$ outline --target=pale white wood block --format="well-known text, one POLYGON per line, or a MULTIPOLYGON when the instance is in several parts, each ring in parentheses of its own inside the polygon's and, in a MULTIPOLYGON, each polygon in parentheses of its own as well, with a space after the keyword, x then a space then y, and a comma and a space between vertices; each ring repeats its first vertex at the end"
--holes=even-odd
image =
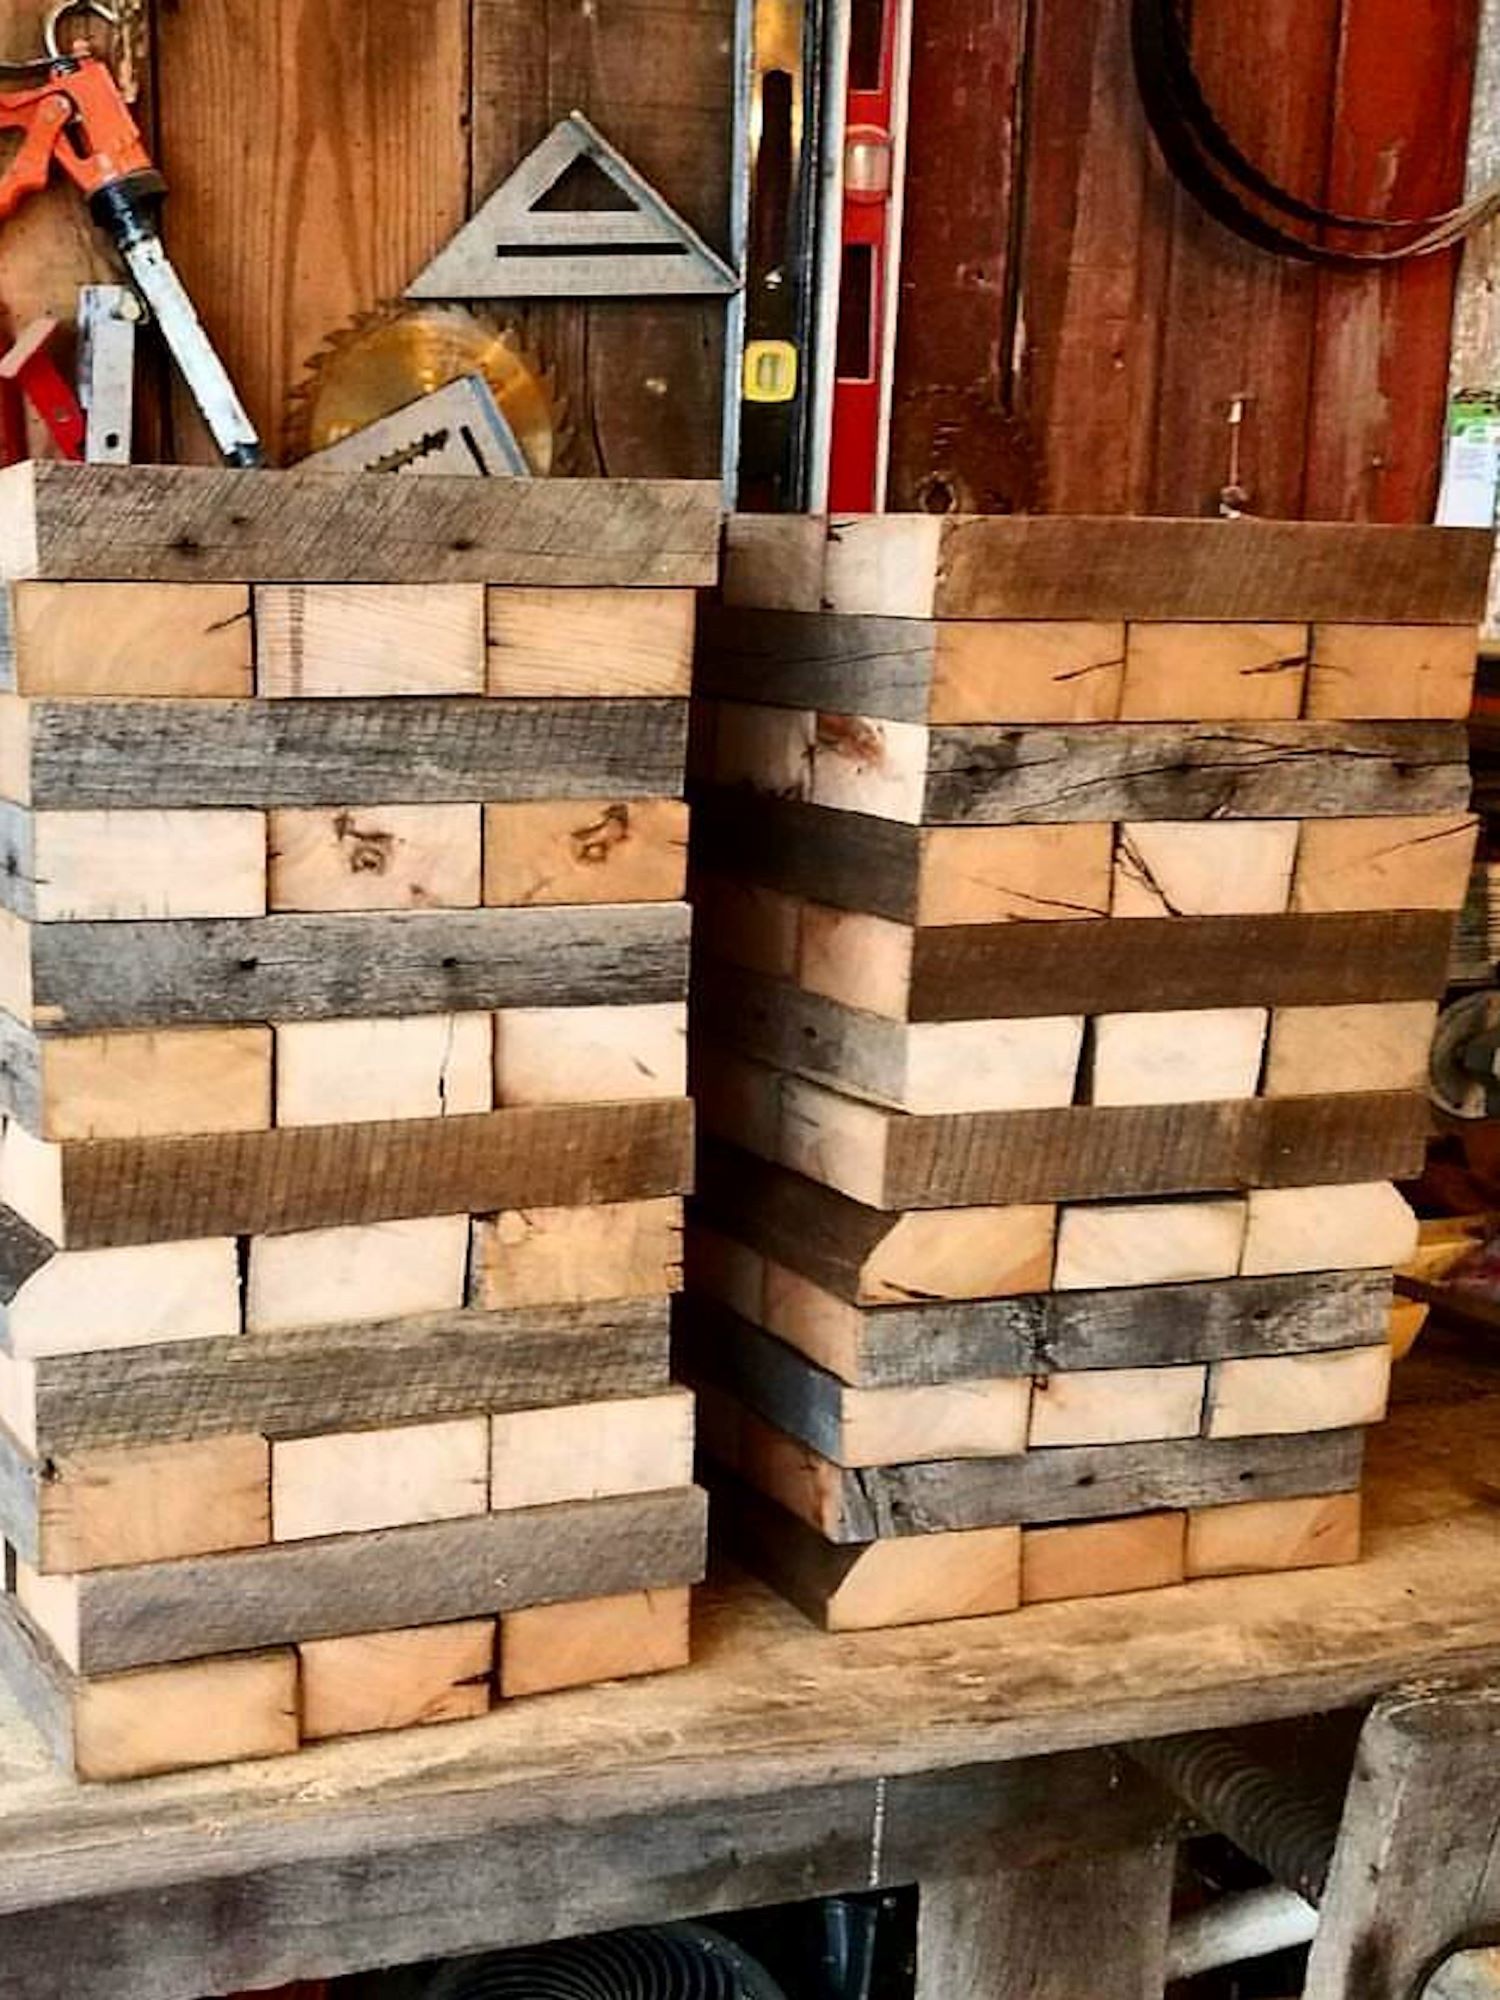
POLYGON ((1115 1444, 1197 1436, 1201 1427, 1206 1375, 1203 1366, 1168 1366, 1151 1368, 1057 1372, 1037 1380, 1031 1402, 1030 1448, 1115 1444))
POLYGON ((1401 1266, 1417 1251, 1418 1220, 1398 1191, 1386 1182, 1345 1186, 1253 1190, 1248 1197, 1248 1220, 1242 1270, 1247 1275, 1401 1266))
POLYGON ((271 1505, 273 1536, 277 1542, 352 1533, 482 1514, 488 1503, 488 1424, 483 1415, 449 1421, 276 1441, 271 1452, 271 1505))
POLYGON ((678 1488, 692 1483, 694 1398, 686 1389, 657 1396, 501 1413, 492 1416, 491 1507, 495 1511, 678 1488))
POLYGON ((470 1219, 465 1215, 380 1222, 251 1239, 246 1325, 254 1333, 398 1318, 402 1316, 455 1309, 463 1303, 470 1219))
POLYGON ((1096 1017, 1092 1097, 1094 1105, 1130 1105, 1217 1102, 1254 1097, 1259 1080, 1268 1016, 1265 1008, 1226 1008, 1174 1012, 1113 1014, 1096 1017))
POLYGON ((491 1065, 492 1021, 488 1013, 286 1023, 276 1026, 276 1124, 284 1126, 327 1125, 488 1112, 492 1105, 491 1065))
POLYGON ((815 717, 810 798, 814 804, 917 825, 922 820, 927 778, 929 731, 922 725, 854 715, 820 713, 815 717))
POLYGON ((626 1005, 504 1009, 495 1016, 494 1067, 496 1102, 503 1106, 625 1101, 683 1097, 687 1091, 687 1004, 666 1002, 626 1005))
POLYGON ((908 1029, 906 1109, 918 1114, 1060 1107, 1073 1103, 1084 1030, 1083 1016, 1012 1020, 917 1024, 908 1029))
POLYGON ((1140 1202, 1063 1208, 1059 1221, 1054 1289, 1064 1290, 1188 1282, 1233 1276, 1239 1268, 1246 1227, 1245 1200, 1208 1198, 1163 1202, 1140 1202))
POLYGON ((237 1248, 234 1238, 209 1239, 61 1252, 26 1280, 5 1309, 10 1353, 19 1358, 232 1336, 241 1331, 237 1248))
POLYGON ((1026 1450, 1032 1390, 1030 1378, 1007 1378, 924 1385, 869 1389, 852 1388, 845 1392, 842 1462, 850 1467, 869 1467, 960 1458, 991 1458, 1015 1455, 1026 1450))
POLYGON ((1385 1413, 1391 1372, 1391 1351, 1388 1343, 1345 1350, 1226 1360, 1214 1364, 1210 1372, 1207 1436, 1220 1437, 1291 1434, 1369 1425, 1379 1422, 1385 1413))
POLYGON ((1127 917, 1199 916, 1282 913, 1288 909, 1300 824, 1294 821, 1204 822, 1129 822, 1118 827, 1111 915, 1127 917))
POLYGON ((38 812, 34 817, 35 921, 140 920, 263 915, 266 909, 267 841, 265 813, 241 810, 161 810, 38 812))

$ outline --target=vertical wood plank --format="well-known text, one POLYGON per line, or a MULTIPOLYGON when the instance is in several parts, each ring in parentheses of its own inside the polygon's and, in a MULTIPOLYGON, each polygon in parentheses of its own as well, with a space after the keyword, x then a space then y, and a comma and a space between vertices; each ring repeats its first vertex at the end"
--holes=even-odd
MULTIPOLYGON (((158 46, 159 99, 163 107, 162 164, 173 190, 165 212, 168 247, 272 453, 283 442, 286 395, 323 339, 355 314, 396 296, 464 218, 467 188, 468 6, 461 0, 275 0, 166 0, 160 11, 158 46)), ((214 454, 194 413, 178 394, 178 457, 211 460, 214 454)))
POLYGON ((1115 1855, 922 1883, 919 1890, 916 2000, 1081 2000, 1162 2000, 1174 1850, 1167 1844, 1115 1855))
MULTIPOLYGON (((1294 518, 1301 512, 1308 413, 1310 353, 1317 312, 1317 279, 1312 269, 1243 244, 1179 188, 1174 191, 1170 275, 1165 294, 1160 398, 1151 492, 1152 512, 1193 515, 1214 513, 1229 476, 1229 403, 1242 394, 1251 398, 1240 434, 1241 483, 1250 512, 1294 518)), ((1316 202, 1321 196, 1327 160, 1341 0, 1267 0, 1251 11, 1232 0, 1198 0, 1191 13, 1194 57, 1206 95, 1248 154, 1288 188, 1316 202)))
MULTIPOLYGON (((1456 253, 1413 261, 1378 274, 1320 274, 1308 441, 1307 515, 1313 519, 1429 520, 1436 492, 1447 382, 1450 323, 1457 268, 1456 253)), ((1327 190, 1328 206, 1344 212, 1416 217, 1446 208, 1461 199, 1478 22, 1476 0, 1345 0, 1327 190)))
POLYGON ((915 510, 930 498, 941 508, 945 489, 964 511, 1009 511, 1030 501, 1035 478, 1022 430, 1001 410, 1002 387, 1009 363, 1000 348, 1011 265, 1011 211, 1018 196, 1013 175, 1025 10, 1021 0, 924 0, 913 19, 899 325, 892 412, 889 506, 915 510))

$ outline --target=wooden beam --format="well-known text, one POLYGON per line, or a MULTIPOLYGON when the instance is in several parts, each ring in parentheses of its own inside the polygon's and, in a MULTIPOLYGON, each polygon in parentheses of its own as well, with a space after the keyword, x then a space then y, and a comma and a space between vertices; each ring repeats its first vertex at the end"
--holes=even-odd
POLYGON ((690 1652, 690 1591, 680 1587, 514 1610, 500 1620, 498 1684, 502 1699, 659 1672, 687 1665, 690 1652))
POLYGON ((1289 1570, 1356 1562, 1360 1553, 1361 1501, 1357 1491, 1307 1497, 1248 1502, 1195 1510, 1188 1517, 1186 1573, 1191 1578, 1289 1570))
POLYGON ((689 809, 678 798, 571 799, 492 804, 485 807, 483 901, 490 906, 656 902, 679 900, 685 892, 689 809))
POLYGON ((301 1687, 301 1735, 304 1742, 474 1717, 486 1713, 491 1703, 497 1628, 493 1618, 303 1642, 298 1649, 301 1687))
POLYGON ((1442 625, 1397 627, 1363 624, 1317 624, 1313 629, 1305 714, 1313 718, 1449 717, 1462 720, 1468 716, 1477 661, 1475 635, 1467 627, 1442 625))
POLYGON ((477 805, 438 805, 272 809, 268 816, 268 908, 272 911, 335 911, 477 906, 480 902, 482 809, 477 805))
POLYGON ((485 593, 481 585, 415 582, 370 584, 260 584, 254 591, 256 690, 261 697, 370 697, 481 694, 485 688, 485 593))
POLYGON ((63 585, 33 582, 11 585, 9 644, 0 643, 0 684, 19 695, 106 699, 192 697, 245 698, 253 692, 250 591, 243 584, 85 583, 63 585))
MULTIPOLYGON (((1306 624, 1141 622, 1128 626, 1121 721, 1295 720, 1302 715, 1304 686, 1308 666, 1309 636, 1306 624)), ((1422 710, 1399 710, 1401 715, 1421 715, 1422 710)))
POLYGON ((222 1236, 183 1241, 152 1241, 125 1248, 66 1250, 29 1276, 4 1305, 0 1340, 17 1359, 144 1345, 163 1340, 215 1340, 238 1334, 241 1325, 239 1272, 234 1238, 222 1236))
POLYGON ((277 1126, 336 1126, 359 1122, 438 1118, 490 1112, 493 1104, 493 1017, 487 1013, 414 1015, 406 1018, 284 1023, 275 1029, 277 1126))
POLYGON ((40 1038, 10 1021, 0 1024, 0 1104, 38 1137, 50 1141, 147 1138, 190 1133, 261 1130, 271 1124, 272 1033, 263 1026, 186 1029, 40 1038))
POLYGON ((693 654, 695 597, 686 590, 511 589, 487 592, 488 693, 504 697, 685 697, 689 692, 693 654))
POLYGON ((688 1392, 673 1388, 657 1396, 555 1408, 497 1413, 490 1421, 490 1507, 498 1512, 657 1491, 690 1485, 693 1466, 694 1403, 688 1392))
MULTIPOLYGON (((661 1297, 680 1288, 682 1251, 682 1204, 675 1198, 605 1201, 586 1207, 529 1205, 478 1217, 474 1222, 469 1275, 470 1301, 487 1310, 519 1308, 552 1301, 577 1302, 661 1297)), ((680 1179, 688 1178, 685 1164, 680 1179)))
POLYGON ((484 1514, 489 1500, 489 1424, 483 1415, 436 1422, 281 1440, 271 1448, 271 1534, 264 1539, 282 1543, 334 1535, 362 1535, 394 1527, 484 1514))
POLYGON ((298 1230, 287 1234, 251 1239, 245 1287, 245 1328, 252 1333, 277 1333, 304 1327, 368 1321, 378 1314, 402 1315, 456 1310, 463 1302, 470 1229, 468 1214, 430 1215, 358 1226, 298 1230))

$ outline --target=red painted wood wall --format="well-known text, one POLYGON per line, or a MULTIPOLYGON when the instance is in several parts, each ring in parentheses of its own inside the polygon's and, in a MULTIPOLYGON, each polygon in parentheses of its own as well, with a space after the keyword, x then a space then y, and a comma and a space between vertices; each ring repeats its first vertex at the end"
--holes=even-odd
MULTIPOLYGON (((1289 517, 1402 521, 1429 519, 1437 483, 1456 257, 1449 255, 1373 276, 1322 273, 1254 251, 1203 215, 1160 166, 1138 107, 1128 48, 1128 0, 916 0, 907 211, 890 504, 1081 512, 1214 513, 1228 475, 1228 407, 1248 395, 1240 474, 1253 512, 1289 517)), ((1200 72, 1214 106, 1241 144, 1286 185, 1328 206, 1396 215, 1430 212, 1461 198, 1478 11, 1476 0, 1193 0, 1193 31, 1200 72)))

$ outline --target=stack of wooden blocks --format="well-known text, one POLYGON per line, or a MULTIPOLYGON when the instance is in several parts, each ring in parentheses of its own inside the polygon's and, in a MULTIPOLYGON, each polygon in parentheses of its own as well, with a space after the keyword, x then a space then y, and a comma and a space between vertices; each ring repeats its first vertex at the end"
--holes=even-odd
POLYGON ((668 1378, 667 1295, 676 1287, 692 1125, 685 1093, 686 808, 680 795, 695 591, 716 573, 716 494, 700 486, 421 480, 42 466, 0 479, 0 565, 9 615, 0 716, 0 1079, 6 1115, 0 1154, 0 1530, 9 1546, 0 1664, 64 1757, 95 1778, 292 1750, 315 1738, 478 1714, 508 1696, 677 1665, 688 1657, 688 1588, 702 1574, 705 1504, 692 1482, 692 1399, 668 1378))
POLYGON ((1412 1249, 1416 1225, 1392 1182, 1423 1163, 1426 1053, 1473 844, 1464 728, 1490 545, 1482 534, 1261 523, 890 518, 731 523, 725 597, 702 642, 697 818, 700 1118, 710 1134, 690 1243, 682 1362, 703 1393, 699 1424, 725 1475, 723 1524, 749 1558, 813 1615, 838 1629, 1001 1611, 1018 1604, 1355 1558, 1363 1431, 1386 1406, 1390 1269, 1412 1249))

